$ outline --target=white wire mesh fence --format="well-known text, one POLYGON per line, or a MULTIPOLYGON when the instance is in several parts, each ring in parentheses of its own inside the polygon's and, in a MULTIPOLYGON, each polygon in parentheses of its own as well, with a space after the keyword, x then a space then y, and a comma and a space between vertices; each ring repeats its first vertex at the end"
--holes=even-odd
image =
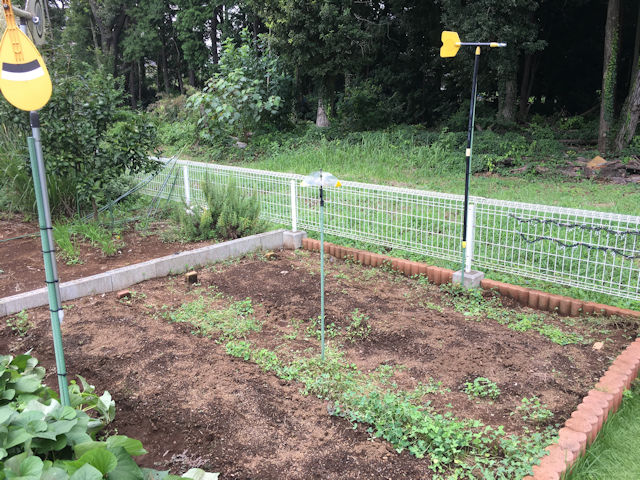
MULTIPOLYGON (((640 299, 640 217, 503 201, 472 197, 475 214, 469 218, 474 231, 471 241, 473 269, 485 268, 632 299, 640 299)), ((342 188, 326 188, 325 193, 325 231, 334 235, 456 262, 462 261, 461 237, 464 200, 462 196, 344 181, 342 188)), ((317 189, 298 186, 304 176, 185 161, 165 161, 166 168, 145 186, 144 193, 180 201, 203 202, 202 183, 207 180, 224 186, 232 179, 243 192, 256 195, 261 202, 261 214, 264 219, 310 231, 319 231, 319 202, 317 189)))

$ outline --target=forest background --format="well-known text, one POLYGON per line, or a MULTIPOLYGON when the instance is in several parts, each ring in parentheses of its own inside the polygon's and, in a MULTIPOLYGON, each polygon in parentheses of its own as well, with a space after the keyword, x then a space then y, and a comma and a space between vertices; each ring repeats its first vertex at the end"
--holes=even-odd
MULTIPOLYGON (((154 168, 144 158, 159 145, 167 152, 203 160, 235 163, 257 161, 281 147, 294 148, 310 141, 340 139, 351 132, 374 131, 391 132, 390 142, 409 143, 461 152, 467 127, 473 51, 463 48, 453 60, 439 57, 441 30, 457 30, 464 41, 502 41, 508 48, 483 51, 481 58, 477 117, 478 155, 473 171, 540 175, 547 172, 547 160, 601 156, 620 159, 632 177, 640 148, 640 139, 635 135, 640 114, 640 1, 602 0, 396 0, 382 1, 330 0, 203 1, 189 0, 51 0, 46 3, 49 42, 42 48, 54 82, 53 99, 42 111, 47 170, 62 179, 76 178, 72 185, 60 185, 74 193, 62 210, 78 211, 78 204, 97 206, 118 193, 118 175, 154 168)), ((4 151, 24 149, 21 137, 10 143, 12 127, 27 132, 26 118, 3 103, 0 118, 5 127, 4 151)), ((459 153, 456 162, 439 159, 436 163, 461 171, 463 158, 459 153)), ((379 174, 362 181, 396 181, 379 174)), ((409 158, 415 168, 422 160, 409 158)))

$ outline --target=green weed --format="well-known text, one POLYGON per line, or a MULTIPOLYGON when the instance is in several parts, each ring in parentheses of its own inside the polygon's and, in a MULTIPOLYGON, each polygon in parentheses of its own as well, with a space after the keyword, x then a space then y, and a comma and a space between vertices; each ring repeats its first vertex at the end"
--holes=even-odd
POLYGON ((529 421, 533 423, 542 423, 552 418, 553 414, 547 407, 546 405, 542 404, 537 396, 528 397, 522 398, 521 403, 512 414, 517 413, 521 416, 524 421, 529 421))
POLYGON ((369 317, 364 315, 356 308, 351 314, 351 321, 347 327, 345 333, 348 340, 353 343, 359 340, 365 339, 371 333, 371 327, 368 323, 369 317))
POLYGON ((28 314, 24 309, 18 313, 12 316, 6 317, 6 323, 9 328, 20 336, 23 337, 27 335, 29 331, 33 326, 29 319, 28 314))
POLYGON ((471 382, 465 382, 463 390, 467 395, 479 398, 484 398, 497 399, 501 392, 496 383, 484 377, 477 377, 471 382))

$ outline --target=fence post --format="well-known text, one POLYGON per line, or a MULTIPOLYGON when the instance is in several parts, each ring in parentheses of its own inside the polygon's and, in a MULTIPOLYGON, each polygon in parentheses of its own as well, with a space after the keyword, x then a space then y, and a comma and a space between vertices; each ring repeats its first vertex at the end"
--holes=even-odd
POLYGON ((466 236, 467 240, 466 256, 465 261, 465 272, 470 272, 472 264, 474 248, 475 239, 474 238, 475 233, 476 215, 476 208, 475 204, 469 204, 468 211, 468 219, 466 236))
POLYGON ((190 207, 190 187, 188 165, 183 165, 183 171, 184 189, 185 201, 188 207, 189 205, 190 207))
POLYGON ((297 185, 295 180, 291 180, 290 183, 291 205, 291 213, 292 231, 297 231, 297 185))

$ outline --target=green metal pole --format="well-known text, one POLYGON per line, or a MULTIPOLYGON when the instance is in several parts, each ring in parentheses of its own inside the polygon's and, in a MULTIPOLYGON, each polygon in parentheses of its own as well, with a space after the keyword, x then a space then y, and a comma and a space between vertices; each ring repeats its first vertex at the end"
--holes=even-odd
MULTIPOLYGON (((60 324, 63 314, 60 301, 59 288, 52 238, 52 230, 45 173, 39 136, 35 139, 29 136, 28 144, 37 205, 45 272, 45 279, 47 287, 49 300, 52 331, 61 404, 69 407, 70 403, 60 324)), ((36 112, 32 112, 31 122, 35 134, 39 135, 39 123, 36 112)))
POLYGON ((478 45, 475 52, 474 70, 472 80, 472 87, 468 127, 468 131, 466 155, 465 195, 464 202, 464 215, 463 220, 462 243, 463 250, 462 254, 461 285, 464 286, 464 280, 467 245, 467 228, 468 216, 469 194, 471 167, 473 139, 475 118, 475 111, 477 91, 477 79, 479 66, 480 48, 478 45))
POLYGON ((320 247, 321 269, 320 276, 321 274, 321 360, 324 361, 325 355, 325 317, 324 294, 324 283, 325 279, 324 268, 324 236, 323 232, 324 216, 324 206, 323 189, 320 185, 320 241, 321 245, 320 247))

